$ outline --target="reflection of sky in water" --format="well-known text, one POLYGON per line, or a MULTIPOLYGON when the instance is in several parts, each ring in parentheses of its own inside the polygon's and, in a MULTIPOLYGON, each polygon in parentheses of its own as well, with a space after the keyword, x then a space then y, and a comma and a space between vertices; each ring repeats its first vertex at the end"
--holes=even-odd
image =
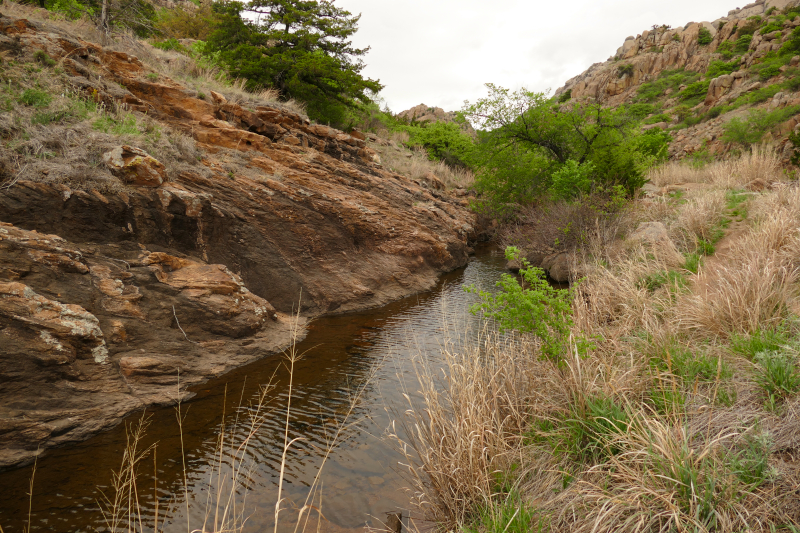
MULTIPOLYGON (((304 437, 294 445, 285 464, 284 496, 302 507, 333 429, 333 423, 348 410, 350 392, 374 372, 352 417, 365 421, 347 430, 322 471, 323 512, 332 531, 379 524, 369 516, 384 518, 387 512, 408 508, 409 495, 401 490, 404 484, 395 468, 400 457, 389 443, 379 439, 391 420, 386 408, 405 408, 400 379, 411 392, 417 390, 411 356, 424 352, 434 358, 444 344, 475 336, 481 323, 465 311, 475 295, 464 294, 463 284, 492 288, 504 265, 501 253, 486 248, 466 268, 444 276, 434 291, 400 301, 375 311, 323 318, 312 323, 308 337, 297 346, 300 352, 308 352, 295 368, 289 438, 304 437)), ((262 531, 271 528, 281 463, 288 371, 277 357, 269 357, 228 374, 199 388, 197 398, 183 406, 183 427, 192 528, 202 527, 224 410, 228 415, 225 434, 240 442, 248 428, 243 423, 249 407, 238 407, 239 424, 234 424, 237 407, 257 399, 259 384, 267 383, 274 372, 277 387, 267 408, 273 410, 249 444, 244 475, 241 477, 249 489, 244 502, 245 515, 250 516, 244 531, 262 531)), ((103 521, 96 500, 102 497, 96 485, 107 491, 112 469, 118 469, 125 442, 124 426, 64 450, 50 451, 39 463, 35 479, 32 531, 102 531, 103 521)), ((144 447, 156 442, 157 480, 152 455, 142 464, 138 481, 141 505, 151 515, 156 508, 153 493, 157 485, 159 516, 167 516, 165 531, 186 531, 181 448, 174 408, 154 410, 144 447)), ((30 466, 0 475, 0 524, 7 533, 22 531, 27 515, 30 466)), ((283 517, 290 520, 297 512, 286 511, 283 517)))

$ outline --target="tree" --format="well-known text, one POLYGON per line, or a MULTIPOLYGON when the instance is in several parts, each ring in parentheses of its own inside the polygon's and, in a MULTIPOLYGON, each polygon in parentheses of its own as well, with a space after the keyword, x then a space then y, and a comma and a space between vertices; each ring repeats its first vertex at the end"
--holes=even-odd
POLYGON ((514 204, 526 204, 546 195, 563 197, 571 187, 576 195, 591 188, 621 186, 630 194, 644 183, 644 169, 658 157, 668 140, 664 138, 653 138, 643 143, 638 121, 625 109, 609 109, 592 102, 558 102, 545 94, 522 90, 514 92, 488 83, 489 96, 465 107, 462 112, 481 132, 470 162, 476 170, 476 187, 483 193, 491 209, 503 211, 514 204), (574 178, 575 183, 571 186, 569 180, 574 178))
POLYGON ((276 88, 284 99, 294 98, 306 103, 309 117, 341 126, 346 120, 349 109, 371 102, 368 94, 379 92, 383 87, 378 81, 362 77, 361 72, 365 66, 361 58, 368 52, 369 48, 355 49, 349 39, 356 33, 360 17, 335 6, 332 2, 312 0, 255 0, 246 5, 240 2, 216 2, 213 7, 217 18, 216 27, 207 40, 206 51, 216 57, 229 71, 232 76, 245 78, 250 89, 268 86, 276 88))

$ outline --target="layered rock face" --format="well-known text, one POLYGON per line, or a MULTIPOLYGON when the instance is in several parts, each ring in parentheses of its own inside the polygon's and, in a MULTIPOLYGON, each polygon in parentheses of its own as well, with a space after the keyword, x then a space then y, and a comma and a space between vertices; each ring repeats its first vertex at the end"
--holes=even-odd
POLYGON ((0 392, 0 468, 29 460, 38 449, 81 439, 114 424, 134 409, 187 397, 186 387, 278 350, 290 340, 289 313, 298 306, 303 317, 373 307, 432 286, 439 274, 463 265, 477 233, 476 220, 463 201, 382 168, 378 156, 359 138, 310 121, 274 106, 249 109, 213 92, 208 99, 163 76, 152 82, 149 70, 132 55, 110 51, 32 22, 1 17, 0 52, 23 62, 41 49, 60 63, 75 90, 108 105, 122 104, 195 138, 203 153, 195 168, 171 174, 145 151, 124 144, 108 153, 104 162, 119 179, 118 190, 102 192, 41 179, 16 181, 0 190, 0 392))

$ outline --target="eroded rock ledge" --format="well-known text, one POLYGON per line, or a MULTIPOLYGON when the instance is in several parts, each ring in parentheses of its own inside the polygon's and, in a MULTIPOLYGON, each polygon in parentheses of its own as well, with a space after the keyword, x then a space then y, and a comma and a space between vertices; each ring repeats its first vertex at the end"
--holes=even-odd
POLYGON ((0 16, 0 51, 22 62, 41 49, 60 62, 75 89, 102 102, 122 103, 194 138, 204 152, 196 168, 137 185, 137 180, 122 180, 116 192, 78 189, 46 179, 21 180, 0 194, 0 468, 29 461, 37 450, 80 440, 117 423, 127 414, 148 405, 170 403, 187 395, 186 388, 278 350, 289 342, 289 316, 302 291, 301 314, 307 316, 369 308, 431 287, 440 273, 465 265, 469 248, 478 235, 475 218, 463 201, 384 169, 363 140, 277 108, 246 109, 215 93, 207 100, 163 76, 153 83, 145 66, 134 57, 70 37, 54 28, 0 16))

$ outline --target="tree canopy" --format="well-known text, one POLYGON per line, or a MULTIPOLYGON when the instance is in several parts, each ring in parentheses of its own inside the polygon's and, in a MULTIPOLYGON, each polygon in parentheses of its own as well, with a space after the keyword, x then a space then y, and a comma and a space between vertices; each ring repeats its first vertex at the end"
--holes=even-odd
POLYGON ((249 88, 275 87, 285 99, 293 98, 306 103, 309 116, 317 120, 341 126, 346 122, 349 109, 370 101, 370 95, 379 92, 383 87, 378 80, 366 79, 360 74, 365 65, 361 59, 370 48, 354 48, 350 39, 356 32, 360 17, 335 6, 332 2, 312 0, 255 0, 246 4, 236 1, 215 3, 213 7, 216 17, 215 28, 207 40, 206 51, 222 62, 233 76, 247 79, 249 88))

